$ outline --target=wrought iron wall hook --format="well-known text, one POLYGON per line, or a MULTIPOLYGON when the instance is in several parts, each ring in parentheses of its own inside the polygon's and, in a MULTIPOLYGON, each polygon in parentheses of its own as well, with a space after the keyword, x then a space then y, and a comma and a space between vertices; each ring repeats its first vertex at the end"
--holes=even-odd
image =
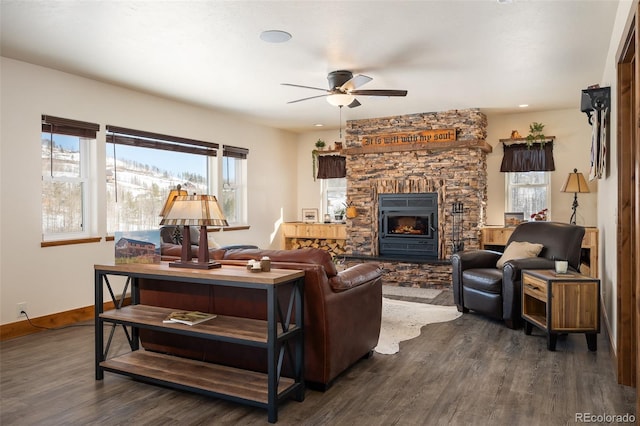
POLYGON ((589 124, 592 125, 592 115, 593 111, 601 112, 610 108, 610 87, 599 87, 595 88, 582 89, 581 106, 581 111, 587 115, 589 124))

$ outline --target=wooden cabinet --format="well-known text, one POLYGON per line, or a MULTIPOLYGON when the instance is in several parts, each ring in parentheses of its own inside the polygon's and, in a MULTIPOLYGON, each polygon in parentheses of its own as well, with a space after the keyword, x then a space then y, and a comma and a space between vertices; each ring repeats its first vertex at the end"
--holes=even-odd
POLYGON ((304 398, 303 317, 303 301, 304 271, 273 269, 269 272, 253 273, 243 267, 226 265, 219 269, 201 270, 170 267, 164 262, 156 264, 95 265, 95 368, 96 380, 103 380, 105 370, 153 383, 210 396, 248 404, 267 409, 269 422, 277 422, 277 405, 289 396, 301 402, 304 398), (138 278, 185 281, 205 286, 222 286, 263 290, 268 313, 267 321, 220 315, 213 319, 193 326, 162 322, 174 309, 139 304, 138 278), (139 341, 139 332, 141 328, 194 337, 201 339, 231 342, 238 345, 263 348, 267 353, 266 374, 232 367, 142 350, 139 341), (123 325, 132 352, 109 357, 110 336, 105 348, 104 335, 104 323, 113 323, 112 334, 116 325, 123 325), (116 299, 107 275, 127 276, 126 286, 131 285, 132 305, 124 307, 116 299), (105 285, 117 309, 102 312, 105 285), (285 358, 292 362, 295 377, 281 376, 282 364, 285 358))
MULTIPOLYGON (((580 273, 594 278, 598 278, 598 229, 594 227, 587 227, 583 238, 582 245, 583 254, 581 262, 580 273)), ((494 248, 503 249, 507 243, 515 227, 492 227, 481 228, 481 238, 480 247, 483 249, 490 249, 494 248)))
POLYGON ((531 334, 532 326, 536 326, 548 333, 548 350, 555 350, 557 335, 561 333, 585 333, 589 350, 593 351, 597 350, 597 334, 600 330, 600 281, 577 273, 557 274, 551 270, 523 270, 522 275, 522 316, 525 321, 525 334, 531 334))

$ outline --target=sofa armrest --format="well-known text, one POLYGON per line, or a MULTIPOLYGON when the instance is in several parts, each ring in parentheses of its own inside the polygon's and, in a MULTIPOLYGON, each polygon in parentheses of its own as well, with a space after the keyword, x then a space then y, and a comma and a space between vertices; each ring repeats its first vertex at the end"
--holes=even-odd
POLYGON ((329 280, 329 284, 334 292, 342 292, 369 282, 378 278, 382 275, 382 271, 378 265, 370 263, 361 264, 355 265, 345 270, 340 272, 329 280))

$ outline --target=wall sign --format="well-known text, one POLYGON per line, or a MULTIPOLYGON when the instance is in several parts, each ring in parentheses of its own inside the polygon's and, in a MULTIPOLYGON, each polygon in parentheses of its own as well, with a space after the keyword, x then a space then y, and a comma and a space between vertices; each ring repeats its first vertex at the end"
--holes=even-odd
POLYGON ((362 147, 371 147, 388 146, 408 144, 427 144, 435 142, 448 142, 456 140, 456 129, 436 129, 412 132, 393 133, 367 136, 363 136, 361 140, 362 147))

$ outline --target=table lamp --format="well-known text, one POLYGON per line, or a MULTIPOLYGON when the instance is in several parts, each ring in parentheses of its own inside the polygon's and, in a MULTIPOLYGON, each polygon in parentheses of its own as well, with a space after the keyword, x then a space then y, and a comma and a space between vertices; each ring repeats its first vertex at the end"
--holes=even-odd
POLYGON ((578 205, 577 197, 577 193, 589 193, 590 191, 586 181, 582 173, 580 173, 574 168, 573 172, 569 174, 560 192, 574 193, 574 200, 572 206, 572 214, 570 219, 570 223, 576 225, 576 212, 578 205))
POLYGON ((159 215, 159 216, 164 217, 169 211, 173 205, 174 202, 177 197, 183 195, 185 196, 189 194, 186 190, 182 190, 180 185, 178 184, 175 189, 171 189, 168 195, 164 205, 159 215))
POLYGON ((209 195, 177 195, 168 209, 159 225, 183 225, 183 236, 181 256, 180 260, 169 263, 169 267, 177 267, 203 269, 221 268, 221 263, 209 260, 207 226, 229 226, 224 216, 215 196, 209 195), (191 261, 191 242, 189 226, 200 226, 200 235, 197 261, 191 261))

